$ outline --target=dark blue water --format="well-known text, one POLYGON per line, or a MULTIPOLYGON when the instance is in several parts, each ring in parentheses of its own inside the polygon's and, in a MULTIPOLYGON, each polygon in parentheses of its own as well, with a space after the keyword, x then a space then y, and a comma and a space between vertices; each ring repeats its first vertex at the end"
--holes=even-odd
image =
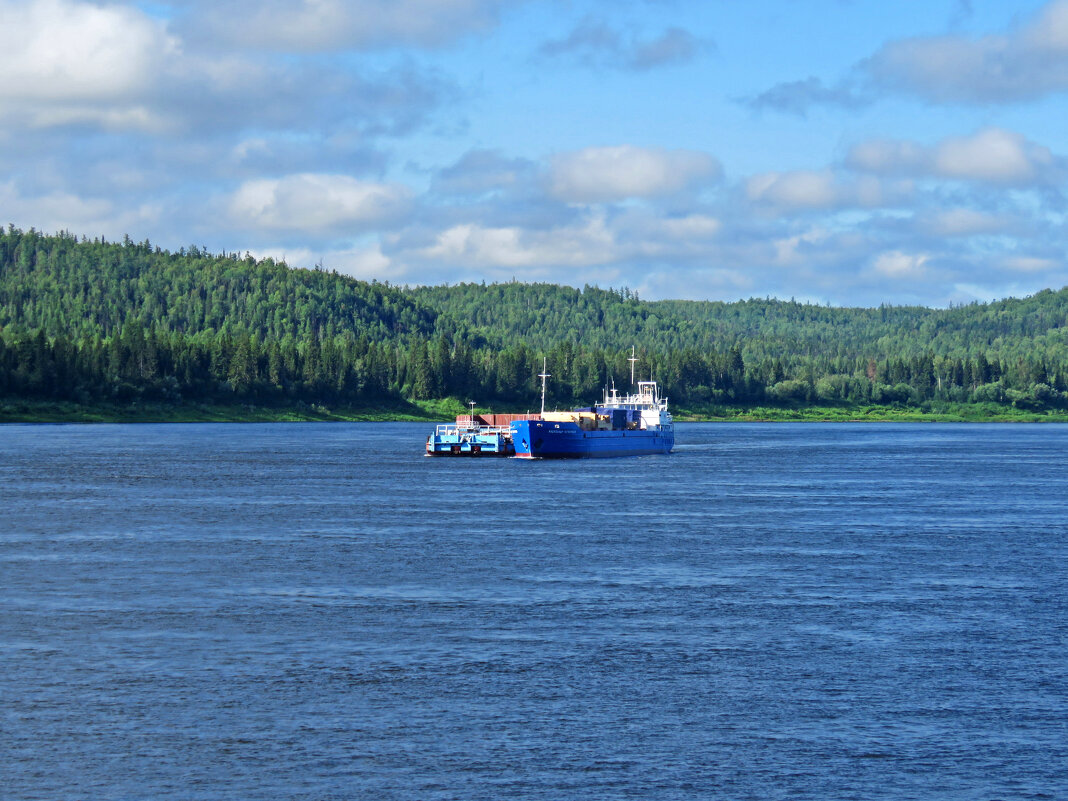
POLYGON ((680 425, 676 454, 567 463, 423 458, 426 425, 394 424, 0 426, 0 794, 6 799, 570 799, 1006 799, 1068 798, 1068 426, 934 425, 680 425))

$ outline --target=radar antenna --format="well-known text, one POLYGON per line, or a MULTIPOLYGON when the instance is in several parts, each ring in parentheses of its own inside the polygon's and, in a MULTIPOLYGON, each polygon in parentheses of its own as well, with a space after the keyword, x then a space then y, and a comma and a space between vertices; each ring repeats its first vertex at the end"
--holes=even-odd
POLYGON ((544 415, 545 407, 546 385, 546 380, 551 375, 547 373, 546 358, 543 356, 543 372, 539 376, 542 380, 541 410, 541 414, 544 415))

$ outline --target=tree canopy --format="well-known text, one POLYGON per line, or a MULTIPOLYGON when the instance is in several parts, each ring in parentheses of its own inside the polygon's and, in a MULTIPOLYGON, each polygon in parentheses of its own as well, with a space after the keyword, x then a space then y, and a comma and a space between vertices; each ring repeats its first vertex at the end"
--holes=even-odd
POLYGON ((10 227, 0 233, 0 395, 67 399, 76 401, 154 399, 165 401, 362 403, 383 398, 461 397, 516 405, 534 401, 542 357, 548 358, 554 402, 590 402, 608 381, 627 384, 631 345, 640 351, 639 377, 657 379, 676 403, 888 403, 915 405, 933 401, 990 402, 1037 408, 1068 406, 1068 290, 1046 290, 1030 297, 939 309, 917 307, 837 308, 765 298, 737 302, 643 301, 632 290, 512 283, 407 288, 235 254, 211 254, 196 246, 170 253, 146 242, 85 240, 65 232, 49 236, 10 227))

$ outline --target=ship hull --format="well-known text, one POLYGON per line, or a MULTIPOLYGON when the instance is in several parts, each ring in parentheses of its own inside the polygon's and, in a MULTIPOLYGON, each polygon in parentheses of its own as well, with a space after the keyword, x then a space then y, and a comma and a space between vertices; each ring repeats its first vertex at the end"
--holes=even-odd
POLYGON ((670 453, 674 444, 673 426, 669 426, 652 430, 605 430, 585 431, 578 424, 564 422, 522 421, 511 424, 512 439, 516 458, 579 458, 616 457, 670 453))

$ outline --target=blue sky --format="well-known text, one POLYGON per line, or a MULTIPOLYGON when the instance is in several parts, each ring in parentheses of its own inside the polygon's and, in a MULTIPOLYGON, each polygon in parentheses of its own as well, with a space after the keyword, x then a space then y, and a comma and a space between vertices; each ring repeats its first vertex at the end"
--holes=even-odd
POLYGON ((319 264, 357 277, 409 284, 512 279, 633 288, 644 298, 734 299, 770 296, 844 305, 921 304, 938 306, 1031 293, 1068 284, 1068 141, 1068 0, 900 0, 889 4, 855 0, 613 0, 280 0, 150 3, 0 0, 0 219, 20 227, 141 241, 285 258, 293 267, 319 264))

